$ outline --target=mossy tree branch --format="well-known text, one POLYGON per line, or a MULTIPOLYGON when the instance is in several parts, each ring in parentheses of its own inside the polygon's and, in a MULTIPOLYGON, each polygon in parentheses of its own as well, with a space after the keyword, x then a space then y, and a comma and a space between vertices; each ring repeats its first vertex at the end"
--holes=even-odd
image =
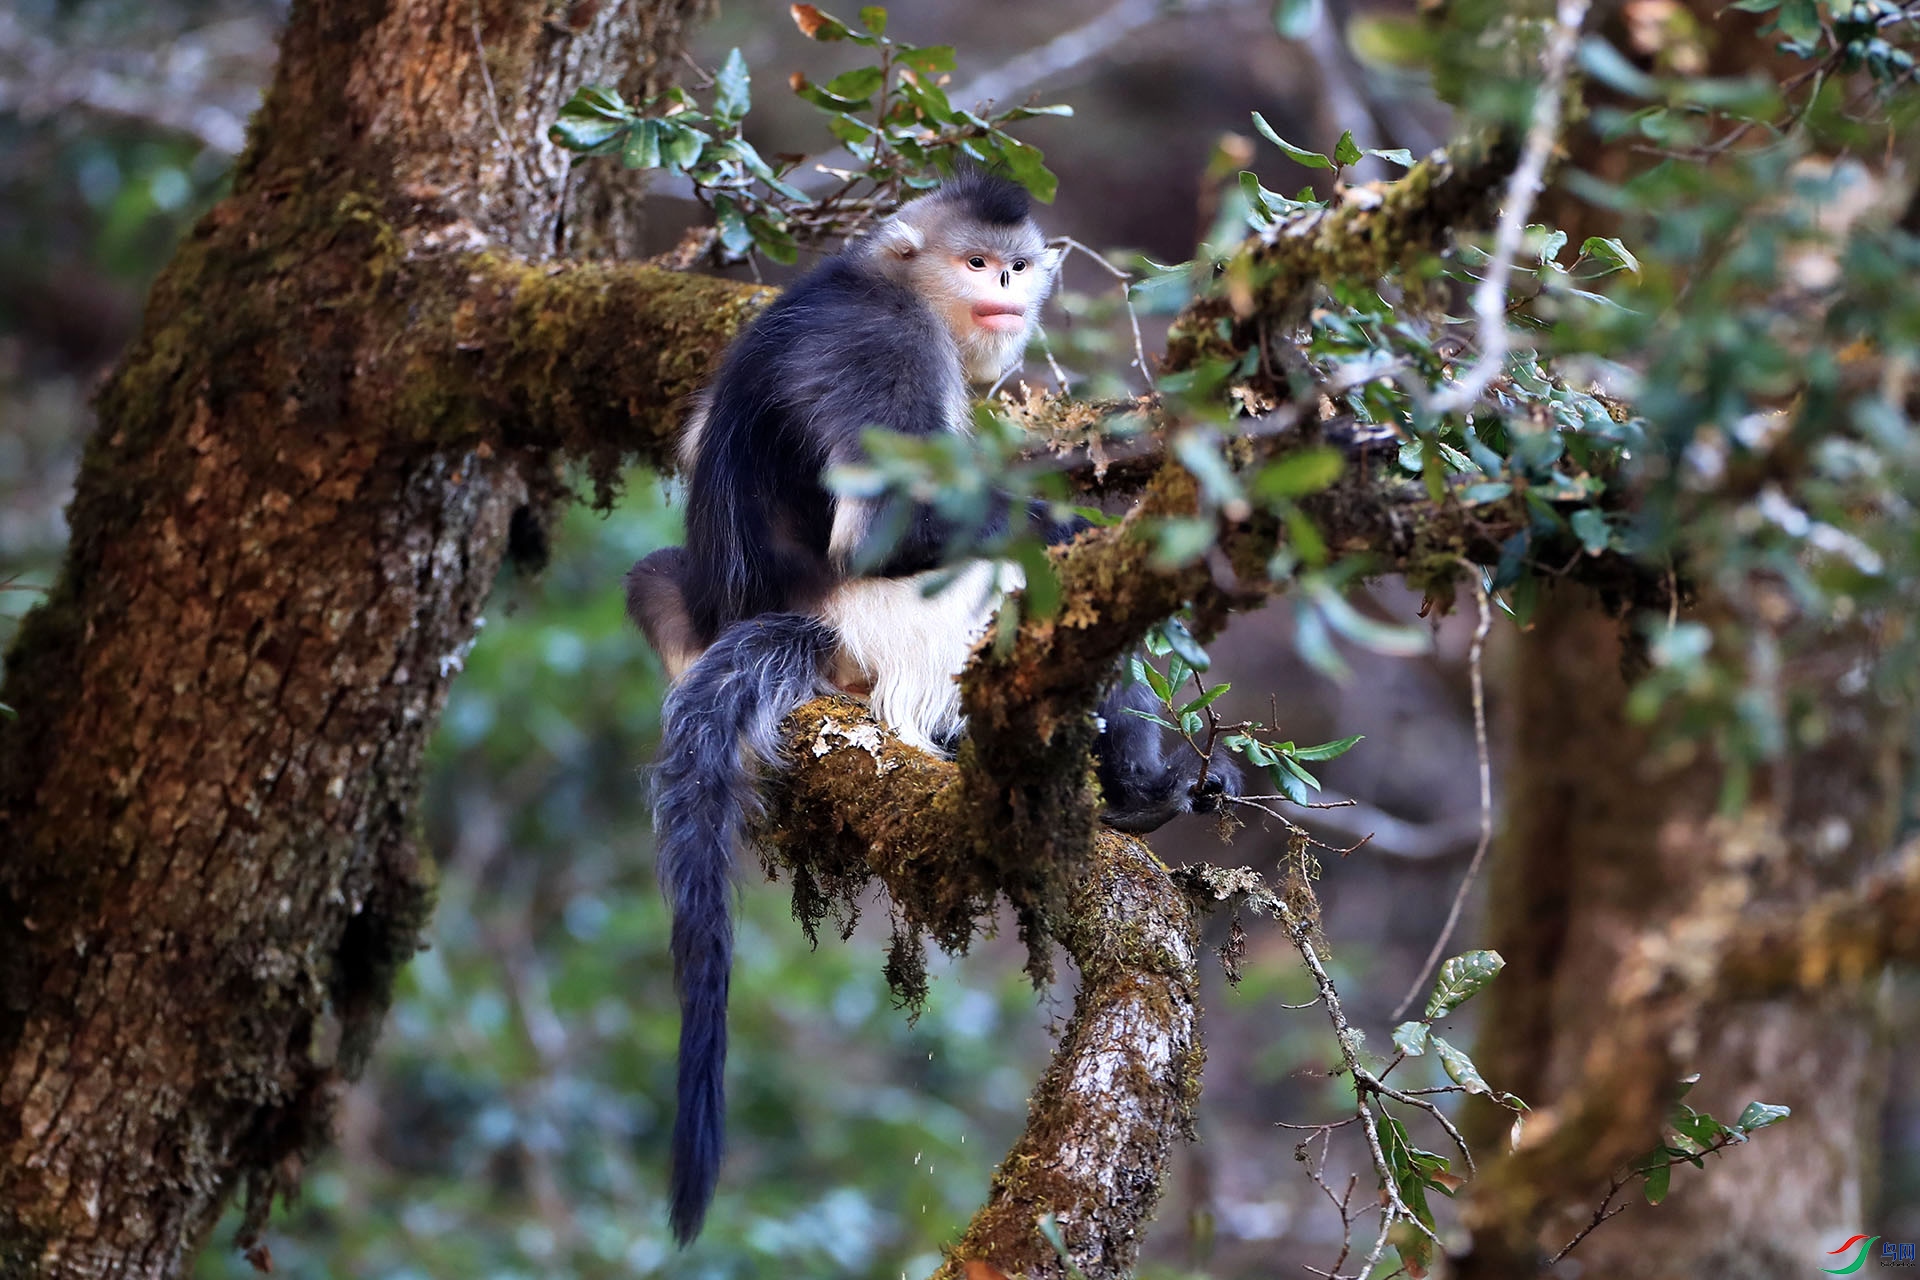
MULTIPOLYGON (((1074 1012, 1031 1103, 1027 1128, 996 1172, 988 1199, 935 1277, 1064 1276, 1066 1267, 1035 1224, 1051 1214, 1077 1267, 1094 1280, 1131 1275, 1143 1225, 1157 1202, 1174 1139, 1189 1132, 1203 1058, 1197 1027, 1197 917, 1148 848, 1135 838, 1101 830, 1048 927, 1081 972, 1074 1012)), ((852 702, 837 699, 808 704, 787 725, 790 762, 765 825, 771 870, 793 877, 796 912, 811 931, 832 911, 849 920, 869 879, 878 879, 888 892, 896 927, 889 977, 909 999, 924 991, 920 938, 962 951, 1006 884, 996 861, 981 859, 963 815, 972 802, 961 771, 896 742, 852 702)))

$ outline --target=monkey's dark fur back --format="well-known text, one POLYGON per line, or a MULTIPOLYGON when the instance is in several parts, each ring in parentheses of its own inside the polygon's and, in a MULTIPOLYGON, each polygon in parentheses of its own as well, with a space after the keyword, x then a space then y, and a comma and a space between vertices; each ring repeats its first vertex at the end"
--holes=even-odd
MULTIPOLYGON (((950 405, 966 397, 964 378, 942 325, 907 287, 839 256, 829 259, 786 291, 738 340, 722 364, 700 442, 700 459, 688 483, 687 550, 692 560, 687 602, 696 631, 708 642, 733 621, 771 611, 806 611, 836 580, 827 559, 834 507, 820 476, 826 467, 861 460, 861 433, 875 425, 922 436, 946 429, 950 405)), ((910 573, 939 564, 942 538, 929 513, 923 510, 881 571, 888 575, 910 573)))

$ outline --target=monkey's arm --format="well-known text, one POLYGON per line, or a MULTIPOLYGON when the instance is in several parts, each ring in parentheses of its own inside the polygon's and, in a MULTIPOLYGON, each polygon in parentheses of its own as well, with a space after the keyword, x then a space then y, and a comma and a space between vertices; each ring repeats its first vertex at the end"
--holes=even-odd
POLYGON ((1158 713, 1161 708, 1149 689, 1123 673, 1098 710, 1104 726, 1098 744, 1098 771, 1104 803, 1101 821, 1116 829, 1134 833, 1151 832, 1180 813, 1214 811, 1221 796, 1242 794, 1243 777, 1231 754, 1218 751, 1206 765, 1206 777, 1200 777, 1202 761, 1182 744, 1169 759, 1165 731, 1152 721, 1130 714, 1129 710, 1158 713))
POLYGON ((706 647, 692 621, 684 593, 684 581, 690 561, 681 547, 666 547, 652 553, 635 564, 625 578, 628 616, 642 631, 661 660, 669 681, 675 683, 706 647))

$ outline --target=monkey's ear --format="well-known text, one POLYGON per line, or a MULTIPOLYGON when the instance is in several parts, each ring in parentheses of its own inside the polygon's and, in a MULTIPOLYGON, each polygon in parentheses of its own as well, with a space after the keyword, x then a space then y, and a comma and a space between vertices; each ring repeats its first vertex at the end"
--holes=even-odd
POLYGON ((876 245, 883 252, 903 260, 913 258, 924 246, 924 237, 920 230, 896 217, 883 222, 873 233, 876 245))
POLYGON ((1066 250, 1064 246, 1047 246, 1041 254, 1043 268, 1049 277, 1056 277, 1062 265, 1066 250))

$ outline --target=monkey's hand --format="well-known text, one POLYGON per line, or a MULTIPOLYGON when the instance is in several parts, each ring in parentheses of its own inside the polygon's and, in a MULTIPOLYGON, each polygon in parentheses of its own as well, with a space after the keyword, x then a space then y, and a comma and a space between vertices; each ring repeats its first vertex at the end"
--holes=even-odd
POLYGON ((1234 757, 1226 753, 1218 753, 1202 764, 1202 771, 1188 790, 1192 813, 1210 813, 1219 810, 1223 798, 1241 795, 1244 789, 1244 777, 1234 757))

